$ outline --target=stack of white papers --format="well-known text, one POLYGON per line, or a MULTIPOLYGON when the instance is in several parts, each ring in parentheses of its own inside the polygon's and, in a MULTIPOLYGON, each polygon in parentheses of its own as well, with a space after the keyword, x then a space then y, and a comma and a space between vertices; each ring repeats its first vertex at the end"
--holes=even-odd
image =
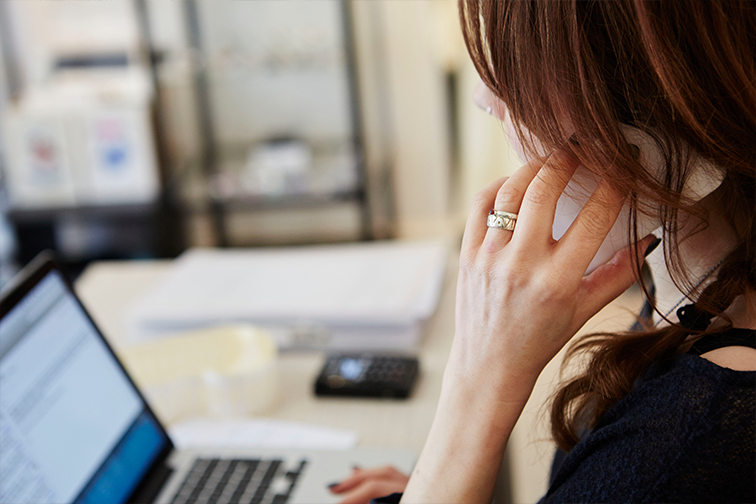
POLYGON ((444 276, 448 246, 442 241, 420 242, 378 242, 323 246, 270 249, 191 249, 176 260, 167 278, 138 302, 129 312, 128 333, 133 341, 141 341, 194 329, 232 323, 250 323, 269 329, 280 349, 305 348, 351 350, 408 350, 416 346, 421 336, 424 322, 435 312, 444 276))

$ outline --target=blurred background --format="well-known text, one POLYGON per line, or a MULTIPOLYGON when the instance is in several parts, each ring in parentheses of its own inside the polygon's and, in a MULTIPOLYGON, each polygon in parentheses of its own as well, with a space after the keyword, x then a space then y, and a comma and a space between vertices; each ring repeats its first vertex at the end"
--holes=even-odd
POLYGON ((472 90, 478 79, 462 42, 455 0, 324 0, 216 1, 118 0, 112 2, 9 0, 0 3, 0 284, 42 249, 54 248, 75 273, 92 260, 173 257, 192 246, 264 246, 395 238, 460 237, 471 198, 482 186, 519 166, 499 123, 472 104, 472 90))

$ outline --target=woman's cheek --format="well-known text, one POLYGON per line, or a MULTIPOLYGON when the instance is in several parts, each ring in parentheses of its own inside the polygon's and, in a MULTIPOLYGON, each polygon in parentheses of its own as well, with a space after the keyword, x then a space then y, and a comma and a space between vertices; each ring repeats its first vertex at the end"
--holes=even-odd
MULTIPOLYGON (((529 160, 525 152, 522 144, 517 134, 509 113, 508 109, 505 109, 504 118, 504 127, 511 146, 522 163, 527 163, 529 160)), ((527 134, 527 131, 523 126, 523 132, 527 134)))
MULTIPOLYGON (((493 94, 483 81, 479 80, 474 90, 473 97, 474 103, 481 109, 503 122, 506 134, 509 140, 511 146, 522 163, 527 163, 530 159, 526 154, 522 144, 519 139, 508 109, 505 103, 493 94)), ((536 143, 534 147, 542 156, 548 153, 534 140, 536 143)), ((525 135, 529 135, 529 132, 523 125, 522 130, 525 135)))

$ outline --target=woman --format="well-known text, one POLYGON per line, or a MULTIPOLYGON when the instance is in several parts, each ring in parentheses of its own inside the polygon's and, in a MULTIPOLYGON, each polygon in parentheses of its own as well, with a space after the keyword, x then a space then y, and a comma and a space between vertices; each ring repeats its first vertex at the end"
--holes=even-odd
MULTIPOLYGON (((475 200, 463 237, 457 293, 456 331, 435 418, 426 445, 404 491, 402 502, 489 502, 507 441, 541 371, 587 320, 639 279, 650 308, 633 333, 591 335, 572 346, 570 353, 587 352, 591 361, 582 374, 560 386, 552 406, 552 434, 566 456, 555 467, 545 502, 643 501, 648 502, 740 502, 756 500, 755 433, 756 325, 756 2, 656 2, 496 1, 460 0, 462 25, 468 49, 480 75, 493 97, 490 112, 510 121, 529 162, 509 178, 490 184, 475 200), (598 180, 595 191, 564 235, 554 241, 552 231, 557 201, 580 164, 598 180), (627 221, 630 245, 584 277, 591 261, 618 218, 627 221), (627 134, 631 130, 654 139, 663 161, 659 168, 645 166, 627 134), (638 232, 649 219, 656 219, 663 245, 649 256, 650 281, 640 274, 644 257, 659 243, 655 235, 638 232), (702 173, 715 182, 704 191, 688 191, 691 182, 702 173), (515 214, 514 227, 503 221, 515 214)), ((403 489, 404 477, 386 468, 356 473, 333 489, 358 500, 403 489)))

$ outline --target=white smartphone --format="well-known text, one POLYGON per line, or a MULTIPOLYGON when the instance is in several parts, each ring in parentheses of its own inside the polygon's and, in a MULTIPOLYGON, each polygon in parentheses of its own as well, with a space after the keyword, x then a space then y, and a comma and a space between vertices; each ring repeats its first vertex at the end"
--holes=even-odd
MULTIPOLYGON (((553 228, 553 237, 557 240, 563 236, 598 185, 600 178, 581 165, 576 171, 564 192, 558 201, 553 228)), ((628 219, 629 207, 625 207, 591 262, 585 274, 589 274, 601 265, 611 260, 615 253, 629 245, 628 219)), ((623 132, 628 142, 639 148, 639 162, 658 178, 663 175, 664 159, 655 140, 648 135, 633 127, 622 125, 623 132)), ((706 160, 698 159, 696 167, 684 187, 683 196, 698 201, 718 188, 724 178, 721 172, 715 169, 706 160)), ((638 236, 643 237, 659 229, 662 224, 658 219, 638 213, 637 218, 638 236)))

